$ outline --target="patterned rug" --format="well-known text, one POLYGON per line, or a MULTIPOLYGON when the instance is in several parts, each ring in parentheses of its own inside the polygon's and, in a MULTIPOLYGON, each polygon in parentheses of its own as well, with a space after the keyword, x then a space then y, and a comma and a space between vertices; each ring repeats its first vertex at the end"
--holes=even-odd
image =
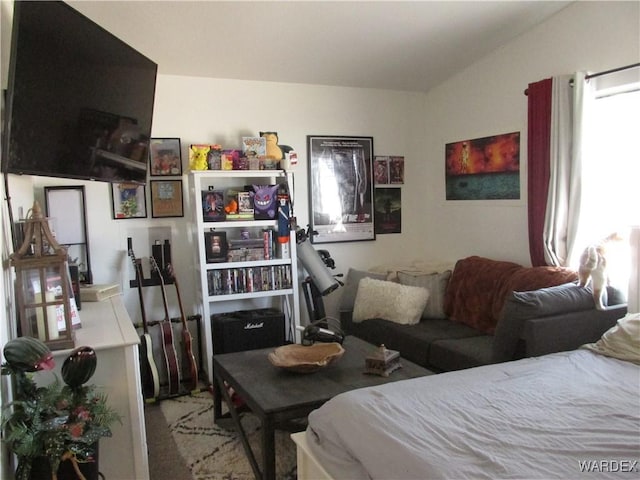
MULTIPOLYGON (((213 399, 208 391, 191 396, 187 396, 161 401, 161 409, 178 447, 180 454, 191 471, 194 480, 250 480, 254 478, 252 470, 241 443, 239 435, 235 430, 227 430, 213 423, 213 399)), ((296 480, 296 458, 295 445, 290 438, 290 432, 276 431, 276 475, 279 480, 296 480)), ((241 413, 243 426, 248 436, 256 458, 260 460, 260 425, 258 419, 249 412, 241 413)))

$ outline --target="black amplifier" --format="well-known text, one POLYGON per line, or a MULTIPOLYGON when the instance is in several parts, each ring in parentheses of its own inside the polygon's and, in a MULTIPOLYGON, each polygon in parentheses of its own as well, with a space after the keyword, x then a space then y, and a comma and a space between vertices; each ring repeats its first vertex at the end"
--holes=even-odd
POLYGON ((285 326, 284 315, 280 310, 270 308, 247 310, 211 315, 213 354, 228 353, 264 348, 282 346, 285 342, 285 326))

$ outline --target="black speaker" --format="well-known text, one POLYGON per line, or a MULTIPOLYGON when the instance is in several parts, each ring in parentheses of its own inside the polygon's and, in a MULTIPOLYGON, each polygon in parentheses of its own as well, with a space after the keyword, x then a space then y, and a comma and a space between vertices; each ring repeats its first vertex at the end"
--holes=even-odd
POLYGON ((226 353, 280 346, 285 343, 285 327, 284 314, 277 309, 265 308, 266 309, 247 310, 211 315, 213 354, 226 353))

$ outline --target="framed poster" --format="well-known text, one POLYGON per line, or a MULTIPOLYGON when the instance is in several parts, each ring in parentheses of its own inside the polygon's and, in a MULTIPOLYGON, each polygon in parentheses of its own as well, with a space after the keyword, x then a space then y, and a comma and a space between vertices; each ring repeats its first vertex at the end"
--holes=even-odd
POLYGON ((520 199, 520 131, 486 137, 459 141, 446 144, 445 149, 446 191, 446 200, 515 200, 520 199))
POLYGON ((146 205, 146 193, 144 185, 129 183, 111 183, 112 196, 113 218, 119 219, 147 218, 146 205))
POLYGON ((389 156, 374 156, 374 177, 376 185, 385 185, 389 183, 389 156))
POLYGON ((398 187, 394 188, 389 188, 377 187, 375 190, 375 228, 376 234, 381 234, 402 233, 402 208, 401 195, 402 189, 398 187))
POLYGON ((389 156, 389 184, 404 184, 404 156, 389 156))
POLYGON ((181 147, 179 138, 150 138, 149 158, 150 162, 150 176, 157 176, 182 175, 181 147))
POLYGON ((353 241, 375 240, 373 201, 372 165, 373 159, 373 137, 323 136, 307 136, 307 137, 308 156, 310 168, 309 182, 310 200, 310 228, 318 233, 310 238, 313 243, 323 243, 353 241))
POLYGON ((182 180, 150 180, 151 192, 151 206, 152 218, 169 217, 180 217, 184 216, 183 207, 182 180))

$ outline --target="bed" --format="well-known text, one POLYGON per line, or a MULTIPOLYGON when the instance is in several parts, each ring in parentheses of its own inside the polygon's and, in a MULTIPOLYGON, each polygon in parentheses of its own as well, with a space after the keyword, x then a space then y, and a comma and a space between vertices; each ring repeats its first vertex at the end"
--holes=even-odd
POLYGON ((307 431, 294 435, 298 448, 298 478, 368 479, 509 478, 576 478, 590 471, 594 478, 620 478, 621 472, 640 472, 640 314, 631 314, 624 317, 597 342, 577 350, 392 383, 353 391, 337 396, 309 415, 307 431))

